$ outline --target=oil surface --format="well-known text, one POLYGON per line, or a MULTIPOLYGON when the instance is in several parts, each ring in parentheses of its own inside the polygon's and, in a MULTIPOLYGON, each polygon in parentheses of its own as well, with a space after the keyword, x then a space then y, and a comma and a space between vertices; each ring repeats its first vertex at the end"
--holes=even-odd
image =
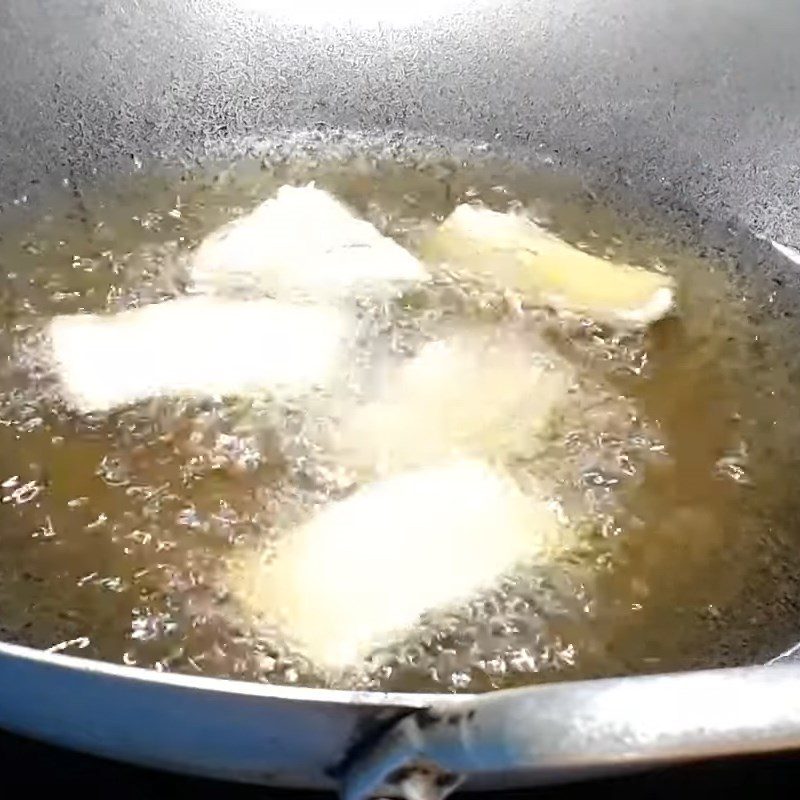
POLYGON ((186 253, 218 225, 249 210, 283 184, 315 180, 413 251, 423 233, 461 202, 479 200, 500 211, 522 207, 565 239, 600 255, 667 271, 679 282, 679 315, 640 333, 620 333, 514 305, 500 290, 439 274, 431 286, 379 307, 359 306, 366 326, 365 360, 407 354, 448 326, 523 325, 575 368, 583 410, 515 466, 549 480, 548 488, 580 536, 561 560, 509 578, 493 592, 447 615, 427 618, 407 641, 374 653, 363 672, 339 677, 334 684, 398 690, 475 691, 544 680, 621 674, 745 662, 788 643, 789 628, 779 624, 800 597, 791 572, 800 551, 792 482, 798 394, 780 333, 709 259, 674 249, 615 215, 574 182, 497 163, 416 165, 367 159, 269 167, 246 161, 213 175, 192 173, 137 178, 117 187, 78 197, 29 226, 4 229, 0 243, 0 288, 3 360, 0 385, 0 629, 5 639, 144 667, 316 686, 331 682, 250 618, 231 595, 229 565, 273 541, 320 506, 350 489, 315 437, 330 422, 317 407, 275 407, 270 403, 152 401, 109 414, 81 418, 62 405, 41 353, 41 327, 55 314, 119 309, 179 295, 186 289, 186 253))

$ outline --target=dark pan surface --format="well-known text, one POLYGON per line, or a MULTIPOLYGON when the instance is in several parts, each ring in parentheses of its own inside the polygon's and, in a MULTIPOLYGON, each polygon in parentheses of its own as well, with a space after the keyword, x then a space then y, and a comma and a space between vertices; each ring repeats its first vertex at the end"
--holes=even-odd
POLYGON ((458 12, 407 26, 347 26, 343 5, 341 28, 304 28, 276 20, 243 0, 107 0, 5 0, 0 11, 0 191, 6 200, 26 192, 31 179, 59 178, 130 164, 130 153, 203 149, 208 142, 323 124, 355 130, 391 130, 482 141, 498 139, 510 149, 542 149, 607 181, 621 177, 688 203, 719 219, 734 218, 786 242, 799 238, 797 145, 800 140, 800 50, 800 7, 791 0, 752 3, 745 0, 605 0, 506 0, 460 3, 458 12))

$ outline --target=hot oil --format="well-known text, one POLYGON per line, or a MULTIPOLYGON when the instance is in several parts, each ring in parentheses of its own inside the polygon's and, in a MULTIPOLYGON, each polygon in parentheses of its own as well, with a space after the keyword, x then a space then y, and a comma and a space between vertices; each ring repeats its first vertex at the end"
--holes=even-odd
POLYGON ((5 230, 0 247, 3 282, 3 349, 9 354, 0 385, 0 476, 3 480, 0 537, 0 628, 5 639, 129 664, 282 683, 354 685, 401 690, 479 690, 545 680, 673 669, 745 661, 782 644, 786 629, 768 628, 750 609, 790 605, 794 584, 774 578, 797 550, 791 484, 797 389, 782 351, 781 330, 757 314, 719 265, 649 235, 610 211, 572 181, 488 162, 473 166, 362 159, 271 167, 248 161, 215 174, 183 173, 160 179, 142 177, 77 199, 29 227, 5 230), (157 400, 104 416, 80 417, 63 406, 40 352, 40 328, 53 314, 113 310, 180 295, 186 286, 186 252, 218 225, 247 211, 283 184, 311 181, 333 192, 410 249, 459 202, 480 201, 500 211, 523 207, 566 239, 597 254, 668 271, 678 280, 680 315, 641 333, 621 333, 533 309, 519 309, 497 288, 438 275, 432 287, 407 294, 387 307, 360 303, 366 333, 360 357, 392 363, 452 329, 513 325, 557 351, 575 369, 586 402, 544 441, 509 465, 519 476, 543 477, 577 534, 560 559, 520 571, 471 603, 426 617, 406 641, 377 649, 363 669, 331 680, 246 615, 231 593, 227 565, 271 544, 320 507, 354 488, 325 449, 325 433, 337 425, 324 404, 221 403, 157 400))

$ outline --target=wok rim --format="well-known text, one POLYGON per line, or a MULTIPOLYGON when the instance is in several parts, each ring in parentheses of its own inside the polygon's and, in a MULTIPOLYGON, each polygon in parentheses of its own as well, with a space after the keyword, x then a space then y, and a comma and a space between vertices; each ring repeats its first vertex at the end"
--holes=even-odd
POLYGON ((0 657, 20 659, 41 665, 134 682, 153 683, 192 690, 200 690, 222 694, 232 694, 249 697, 364 706, 390 706, 411 709, 424 708, 432 704, 459 703, 472 700, 481 695, 474 693, 440 693, 386 692, 375 690, 358 690, 277 685, 255 681, 171 672, 161 672, 151 668, 124 665, 108 661, 52 652, 24 645, 0 642, 0 657))

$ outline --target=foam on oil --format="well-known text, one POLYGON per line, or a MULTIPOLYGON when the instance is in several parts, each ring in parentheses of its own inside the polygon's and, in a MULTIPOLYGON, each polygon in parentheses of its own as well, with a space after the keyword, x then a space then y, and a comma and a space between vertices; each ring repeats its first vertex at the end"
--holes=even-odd
MULTIPOLYGON (((569 366, 570 394, 556 425, 533 435, 516 406, 500 436, 506 463, 523 487, 527 476, 545 487, 578 535, 562 557, 511 576, 489 594, 424 620, 407 640, 374 650, 363 670, 337 678, 337 684, 413 690, 478 690, 551 679, 672 669, 748 660, 787 635, 764 610, 799 598, 787 567, 798 560, 791 476, 798 390, 780 335, 710 260, 672 249, 611 213, 573 182, 496 163, 402 163, 367 159, 274 167, 247 161, 213 176, 190 172, 167 179, 142 178, 79 200, 29 227, 4 230, 0 247, 4 365, 0 377, 0 629, 6 639, 144 666, 311 686, 331 681, 247 613, 230 587, 231 565, 269 548, 318 509, 379 472, 369 448, 349 447, 355 465, 331 444, 349 397, 315 397, 293 404, 150 401, 107 415, 77 416, 62 405, 42 354, 39 330, 55 314, 123 308, 181 294, 186 280, 186 252, 214 228, 251 208, 286 182, 317 181, 413 251, 425 232, 460 202, 477 199, 498 210, 523 207, 559 234, 594 253, 669 271, 678 280, 680 315, 645 332, 623 334, 516 305, 502 289, 438 273, 432 284, 389 303, 359 302, 360 339, 347 385, 355 393, 370 392, 369 376, 385 374, 429 341, 458 332, 503 331, 569 366)), ((414 440, 391 440, 400 457, 414 464, 414 440)), ((421 453, 432 441, 423 424, 418 435, 421 453)))

